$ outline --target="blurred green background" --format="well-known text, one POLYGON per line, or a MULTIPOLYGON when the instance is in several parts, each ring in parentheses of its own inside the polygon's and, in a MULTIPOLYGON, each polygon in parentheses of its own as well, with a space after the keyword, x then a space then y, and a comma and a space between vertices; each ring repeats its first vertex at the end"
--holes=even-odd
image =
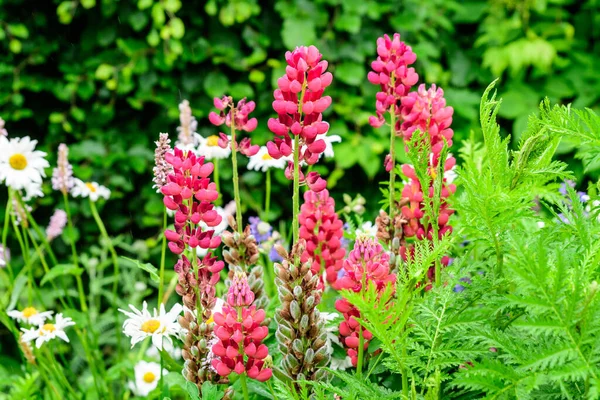
MULTIPOLYGON (((179 101, 189 99, 203 136, 219 132, 207 120, 213 97, 228 94, 237 99, 245 96, 256 101, 259 127, 252 135, 253 142, 263 144, 272 137, 265 124, 274 113, 271 108, 273 84, 285 69, 284 52, 298 45, 316 44, 330 64, 335 83, 327 90, 334 102, 325 117, 331 124, 330 133, 341 135, 344 142, 335 145, 335 157, 316 168, 326 175, 341 208, 341 193, 363 193, 371 216, 379 209, 380 194, 377 181, 387 179, 382 165, 388 144, 388 131, 368 126, 368 116, 373 114, 376 89, 365 77, 375 56, 376 37, 398 31, 419 57, 415 66, 422 82, 437 84, 445 89, 448 103, 455 108, 455 154, 462 138, 478 134, 478 105, 483 88, 500 76, 500 93, 504 100, 500 113, 503 128, 517 140, 528 118, 544 95, 553 101, 598 109, 600 105, 600 0, 283 0, 140 1, 91 0, 55 1, 1 0, 0 5, 0 114, 7 122, 8 135, 36 137, 54 165, 56 148, 61 141, 69 144, 76 175, 85 180, 93 179, 109 187, 114 193, 103 212, 110 231, 141 238, 155 234, 162 220, 162 200, 151 188, 154 142, 160 132, 169 132, 175 140, 179 101)), ((256 209, 263 201, 263 174, 242 169, 245 206, 256 209)), ((282 171, 276 171, 273 208, 287 219, 292 193, 282 171)), ((57 197, 46 184, 46 197, 38 200, 39 212, 50 214, 57 197)), ((230 170, 221 162, 222 187, 226 200, 231 197, 230 170)), ((577 161, 571 164, 577 175, 598 179, 599 166, 583 172, 577 161)), ((560 157, 566 160, 573 158, 574 149, 561 146, 560 157)), ((96 229, 90 224, 77 227, 82 231, 96 229)), ((88 214, 84 201, 78 213, 88 214)))

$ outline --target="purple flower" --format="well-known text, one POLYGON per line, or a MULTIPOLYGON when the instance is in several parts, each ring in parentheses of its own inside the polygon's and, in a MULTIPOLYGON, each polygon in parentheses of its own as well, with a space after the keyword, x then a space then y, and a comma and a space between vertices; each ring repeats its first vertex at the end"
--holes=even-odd
POLYGON ((570 180, 565 180, 561 185, 559 189, 559 191, 563 196, 567 196, 567 185, 571 187, 571 188, 575 188, 576 184, 574 181, 570 180))
MULTIPOLYGON (((270 261, 274 263, 277 262, 281 262, 284 260, 283 259, 280 254, 276 251, 275 245, 273 245, 270 250, 269 253, 269 257, 270 261)), ((280 241, 278 241, 274 244, 280 244, 280 241)))
MULTIPOLYGON (((460 284, 456 284, 453 290, 453 291, 458 293, 463 292, 466 288, 464 285, 460 284)), ((471 284, 472 282, 470 278, 468 277, 464 277, 460 279, 459 280, 459 281, 467 284, 471 284)))
POLYGON ((272 233, 272 229, 271 225, 264 221, 263 221, 258 217, 249 217, 251 234, 254 236, 258 244, 266 241, 270 238, 272 233))
POLYGON ((47 238, 50 241, 57 237, 61 235, 67 223, 67 215, 65 211, 57 208, 55 212, 50 219, 49 225, 46 229, 47 238))

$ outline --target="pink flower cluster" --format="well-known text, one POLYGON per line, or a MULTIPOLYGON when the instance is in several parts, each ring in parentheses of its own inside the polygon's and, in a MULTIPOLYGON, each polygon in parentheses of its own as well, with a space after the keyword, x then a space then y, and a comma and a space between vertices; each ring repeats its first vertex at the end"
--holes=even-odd
POLYGON ((249 377, 263 382, 269 380, 272 375, 272 369, 265 366, 265 359, 268 355, 268 348, 261 343, 268 334, 268 328, 262 325, 265 318, 265 311, 252 305, 255 296, 248 284, 245 273, 235 273, 227 297, 227 305, 223 306, 223 311, 214 313, 215 328, 214 332, 219 341, 211 348, 216 357, 212 360, 212 365, 220 376, 227 376, 232 372, 239 374, 246 372, 249 377))
MULTIPOLYGON (((295 146, 298 146, 299 160, 311 165, 316 163, 326 148, 326 143, 319 135, 327 134, 330 125, 322 119, 322 113, 331 105, 331 96, 323 96, 324 89, 330 85, 333 78, 332 74, 326 71, 328 64, 315 46, 303 46, 286 53, 287 66, 285 75, 278 79, 278 88, 274 92, 274 98, 273 107, 279 117, 269 119, 268 124, 269 129, 277 136, 274 141, 267 143, 268 152, 273 158, 278 159, 291 156, 295 146)), ((311 180, 305 180, 312 190, 320 189, 320 186, 311 187, 319 178, 313 174, 311 180)), ((289 165, 285 175, 289 178, 293 175, 290 170, 294 165, 289 165)), ((302 174, 300 180, 305 181, 302 174)))
POLYGON ((373 70, 368 73, 368 79, 372 84, 380 85, 381 91, 376 94, 376 116, 369 117, 369 123, 374 127, 381 127, 385 122, 385 118, 383 114, 391 108, 392 112, 399 113, 400 105, 403 97, 409 92, 411 87, 418 81, 418 76, 414 69, 407 67, 416 61, 416 54, 412 51, 411 47, 400 41, 400 35, 395 33, 392 40, 387 34, 377 39, 377 48, 378 58, 370 64, 373 70))
MULTIPOLYGON (((363 283, 368 282, 374 283, 378 291, 382 290, 389 284, 395 284, 396 276, 390 273, 390 256, 374 238, 358 238, 355 243, 354 248, 349 254, 348 258, 343 262, 343 276, 339 278, 337 284, 339 289, 348 289, 358 293, 364 289, 363 283)), ((340 334, 343 338, 343 342, 347 348, 347 354, 351 359, 354 366, 356 366, 360 339, 359 334, 362 329, 364 341, 364 349, 368 349, 368 343, 372 338, 372 334, 358 323, 355 318, 360 317, 360 312, 350 303, 345 299, 338 299, 335 305, 336 309, 343 314, 344 318, 339 327, 340 334)))
POLYGON ((63 210, 57 208, 52 216, 51 216, 48 227, 47 226, 46 231, 47 239, 50 241, 61 235, 68 221, 67 217, 67 213, 63 210))
MULTIPOLYGON (((224 124, 228 127, 233 126, 238 131, 242 131, 251 132, 255 130, 257 126, 257 118, 249 118, 249 114, 255 109, 255 103, 252 101, 247 102, 245 98, 241 99, 235 107, 234 102, 232 98, 228 96, 224 96, 221 98, 214 98, 214 105, 220 112, 219 114, 212 112, 209 113, 209 119, 212 124, 219 126, 224 124)), ((246 137, 240 141, 236 141, 236 149, 241 153, 249 157, 255 155, 258 151, 260 147, 257 145, 252 145, 250 139, 246 137)), ((219 146, 223 148, 228 148, 230 140, 226 134, 220 132, 220 138, 218 142, 219 146)))
POLYGON ((345 250, 342 246, 341 241, 343 234, 343 223, 335 212, 335 202, 326 189, 317 193, 311 190, 304 193, 304 203, 301 207, 299 217, 300 231, 299 236, 306 241, 306 246, 301 256, 301 262, 307 262, 310 258, 312 262, 311 269, 314 275, 322 275, 321 269, 324 268, 327 281, 335 287, 338 272, 342 267, 345 250))
POLYGON ((195 288, 197 287, 203 305, 209 305, 214 302, 216 294, 216 285, 220 279, 220 272, 224 267, 224 261, 217 261, 217 257, 212 257, 211 253, 209 253, 201 259, 198 259, 198 274, 195 278, 193 269, 188 259, 184 254, 177 262, 174 268, 175 272, 179 275, 178 284, 176 288, 177 293, 184 298, 184 303, 187 307, 186 300, 191 301, 195 308, 195 298, 191 299, 186 299, 185 296, 189 294, 196 295, 195 288))
MULTIPOLYGON (((411 93, 403 99, 402 113, 404 121, 402 125, 402 132, 406 141, 410 140, 414 131, 418 129, 423 132, 427 132, 430 147, 429 172, 432 178, 436 177, 440 161, 440 155, 445 142, 449 148, 452 144, 453 131, 450 127, 452 120, 453 111, 452 107, 446 106, 446 102, 443 96, 443 90, 434 85, 427 91, 425 85, 421 85, 417 91, 411 93)), ((424 199, 433 197, 433 180, 425 195, 417 178, 413 167, 405 164, 401 167, 403 172, 409 179, 408 183, 403 189, 402 196, 410 201, 402 209, 402 214, 408 221, 404 228, 404 236, 409 237, 415 236, 419 239, 427 238, 432 241, 433 228, 431 224, 425 225, 421 219, 424 214, 424 199)), ((441 193, 442 202, 438 220, 438 234, 440 238, 453 229, 448 224, 449 217, 454 213, 444 200, 457 190, 454 184, 447 184, 445 178, 441 193)), ((444 161, 444 171, 450 171, 457 161, 451 156, 444 161)))
POLYGON ((217 199, 218 195, 215 183, 210 182, 209 176, 213 171, 214 167, 213 163, 204 163, 204 157, 198 157, 190 151, 184 151, 176 147, 173 153, 169 152, 165 154, 165 159, 173 168, 173 173, 168 175, 168 183, 160 189, 163 194, 163 202, 168 209, 175 211, 174 230, 166 230, 165 235, 169 242, 169 249, 176 254, 181 254, 185 249, 186 245, 192 248, 200 247, 206 249, 218 247, 221 241, 219 236, 213 236, 214 230, 203 231, 200 225, 201 220, 209 227, 215 227, 221 223, 222 218, 214 208, 213 202, 217 199))

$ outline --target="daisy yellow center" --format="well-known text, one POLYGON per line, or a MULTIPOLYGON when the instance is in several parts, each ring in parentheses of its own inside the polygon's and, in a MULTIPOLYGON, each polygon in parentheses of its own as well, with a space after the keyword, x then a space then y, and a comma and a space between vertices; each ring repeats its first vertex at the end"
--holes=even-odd
POLYGON ((12 155, 9 159, 9 163, 12 168, 16 170, 22 170, 26 168, 28 164, 27 161, 26 157, 22 154, 21 153, 17 153, 12 155))
POLYGON ((218 146, 219 137, 215 135, 212 135, 207 138, 207 142, 206 142, 208 146, 218 146))
POLYGON ((146 321, 142 324, 141 329, 143 332, 150 333, 154 333, 160 326, 160 322, 157 320, 152 319, 147 321, 146 321))
POLYGON ((150 372, 146 372, 143 376, 143 380, 147 383, 151 383, 155 381, 156 377, 154 373, 150 372))
POLYGON ((92 183, 88 182, 86 184, 85 182, 85 186, 90 190, 90 192, 94 193, 98 190, 96 188, 92 183))
POLYGON ((53 324, 48 323, 43 325, 42 330, 46 332, 52 332, 56 330, 55 325, 53 324))
POLYGON ((29 318, 39 313, 38 312, 34 307, 27 307, 22 311, 23 317, 28 318, 29 318))
POLYGON ((262 160, 271 160, 274 158, 272 157, 271 157, 269 153, 266 153, 262 156, 262 160))

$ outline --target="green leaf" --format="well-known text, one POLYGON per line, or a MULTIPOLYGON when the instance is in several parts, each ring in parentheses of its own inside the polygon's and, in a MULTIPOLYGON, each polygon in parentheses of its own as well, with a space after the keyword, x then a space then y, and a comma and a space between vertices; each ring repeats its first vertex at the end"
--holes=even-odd
POLYGON ((139 31, 144 28, 147 24, 149 20, 148 15, 144 12, 140 11, 136 11, 136 12, 131 13, 128 20, 130 24, 135 31, 139 31))
POLYGON ((26 273, 26 269, 23 269, 17 277, 14 282, 10 298, 10 302, 6 308, 8 310, 13 310, 16 305, 22 290, 27 282, 28 281, 28 277, 26 273))
POLYGON ((162 7, 161 3, 155 3, 152 8, 151 14, 155 25, 160 27, 161 25, 162 27, 165 22, 165 18, 166 19, 163 7, 162 7))
POLYGON ((120 257, 122 258, 129 261, 134 264, 139 268, 149 273, 151 278, 153 282, 159 283, 160 282, 160 278, 158 274, 157 273, 158 269, 151 264, 149 263, 142 263, 138 260, 136 260, 125 257, 120 257))
POLYGON ((96 0, 81 0, 81 4, 85 9, 89 9, 93 8, 96 4, 96 0))
POLYGON ((152 6, 153 2, 153 0, 139 0, 138 3, 138 8, 141 10, 146 9, 152 6))
POLYGON ((284 21, 281 33, 283 41, 287 49, 292 49, 300 45, 307 45, 315 44, 316 38, 315 23, 310 19, 303 19, 291 18, 284 21))
POLYGON ((95 72, 95 75, 96 79, 103 80, 107 80, 113 75, 114 67, 111 65, 103 63, 98 66, 95 72))
POLYGON ((81 275, 84 271, 84 269, 76 266, 72 264, 59 264, 51 268, 49 272, 45 274, 41 281, 40 285, 44 286, 46 282, 53 280, 59 276, 70 275, 81 275))
POLYGON ((14 38, 12 39, 11 39, 9 43, 9 47, 10 51, 17 54, 21 52, 22 48, 22 44, 18 39, 14 38))
POLYGON ((358 86, 364 82, 366 74, 365 68, 363 64, 352 62, 344 62, 337 66, 335 71, 335 75, 338 79, 347 84, 354 86, 358 86))
POLYGON ((184 24, 183 23, 181 19, 177 18, 172 18, 174 19, 171 19, 169 24, 171 29, 171 33, 172 37, 176 39, 180 39, 184 36, 185 30, 184 24))
POLYGON ((196 385, 188 381, 187 383, 186 381, 186 389, 190 400, 200 400, 200 397, 198 389, 196 385))
POLYGON ((224 394, 219 391, 218 386, 217 386, 209 381, 207 381, 202 384, 202 399, 205 400, 220 400, 223 398, 224 394))
POLYGON ((8 31, 9 29, 11 35, 19 38, 24 39, 28 38, 29 34, 29 32, 26 26, 22 24, 9 24, 8 27, 8 31))
POLYGON ((219 72, 210 72, 206 77, 203 85, 206 92, 210 97, 221 97, 229 91, 229 82, 227 78, 223 73, 219 72))

